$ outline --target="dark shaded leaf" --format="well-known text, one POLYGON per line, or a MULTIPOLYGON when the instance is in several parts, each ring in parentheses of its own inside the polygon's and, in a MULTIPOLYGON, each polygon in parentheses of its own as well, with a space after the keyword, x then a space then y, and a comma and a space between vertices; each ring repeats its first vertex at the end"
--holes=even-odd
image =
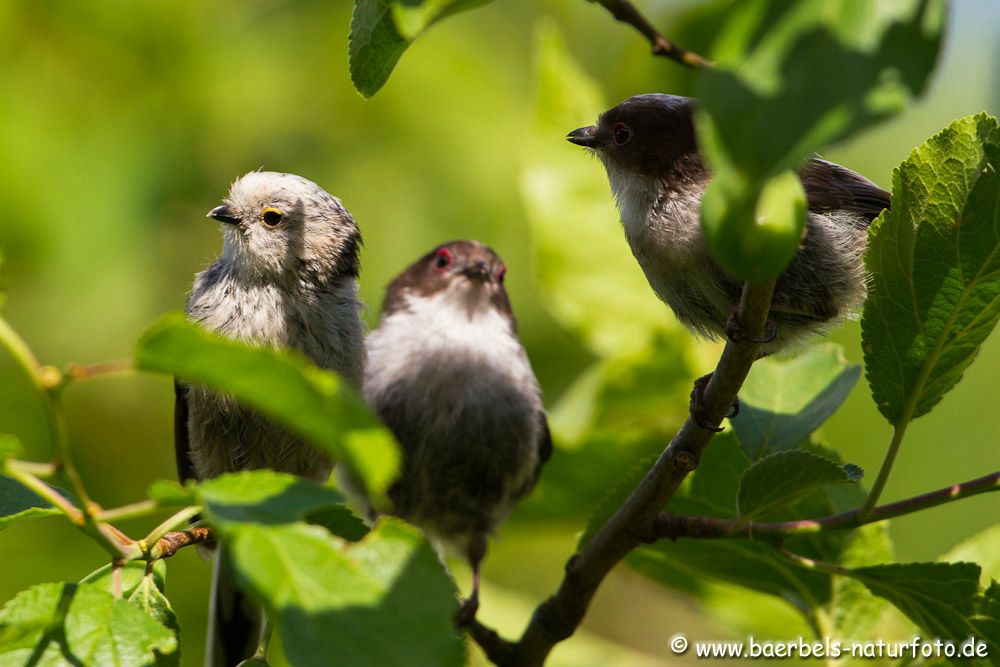
POLYGON ((787 507, 821 487, 829 485, 857 482, 861 477, 858 466, 842 466, 836 462, 806 451, 792 450, 776 453, 759 460, 749 467, 740 479, 737 500, 738 515, 746 521, 787 507))
POLYGON ((848 396, 861 374, 861 366, 849 364, 843 356, 841 347, 828 343, 815 346, 790 359, 765 358, 755 363, 740 392, 740 413, 730 421, 750 459, 756 459, 771 453, 791 449, 808 440, 809 436, 832 415, 848 396))

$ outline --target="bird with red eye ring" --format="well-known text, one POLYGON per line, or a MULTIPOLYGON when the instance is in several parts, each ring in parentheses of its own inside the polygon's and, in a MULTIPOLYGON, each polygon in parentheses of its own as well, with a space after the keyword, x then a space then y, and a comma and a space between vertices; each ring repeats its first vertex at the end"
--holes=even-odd
POLYGON ((435 254, 434 265, 435 269, 442 272, 452 265, 454 258, 453 252, 447 248, 440 248, 435 254))
POLYGON ((613 140, 616 145, 621 146, 626 144, 632 139, 632 130, 628 125, 622 122, 618 122, 614 126, 613 140))

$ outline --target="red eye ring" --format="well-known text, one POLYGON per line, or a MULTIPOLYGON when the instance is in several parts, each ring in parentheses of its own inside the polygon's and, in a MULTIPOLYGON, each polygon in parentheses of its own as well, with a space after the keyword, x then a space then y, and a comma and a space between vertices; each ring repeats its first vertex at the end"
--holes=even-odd
POLYGON ((621 146, 629 142, 632 137, 632 131, 628 125, 622 122, 618 122, 614 126, 613 140, 616 145, 621 146))
POLYGON ((439 271, 443 271, 453 264, 454 258, 453 253, 447 248, 439 248, 435 254, 434 265, 435 269, 439 271))
POLYGON ((506 266, 502 265, 499 269, 496 274, 496 281, 502 284, 504 280, 507 270, 506 266))

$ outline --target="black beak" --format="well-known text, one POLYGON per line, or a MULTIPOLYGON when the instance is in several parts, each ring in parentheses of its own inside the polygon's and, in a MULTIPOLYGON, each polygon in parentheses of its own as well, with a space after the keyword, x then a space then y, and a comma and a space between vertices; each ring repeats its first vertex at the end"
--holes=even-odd
POLYGON ((214 219, 218 221, 230 224, 239 224, 240 219, 234 215, 228 205, 223 204, 211 210, 206 217, 214 219))
POLYGON ((478 260, 466 268, 462 271, 463 275, 472 280, 476 280, 480 282, 488 282, 490 278, 490 273, 486 262, 482 260, 478 260))
POLYGON ((599 143, 596 126, 588 126, 576 129, 570 132, 565 138, 573 144, 590 148, 597 148, 599 143))

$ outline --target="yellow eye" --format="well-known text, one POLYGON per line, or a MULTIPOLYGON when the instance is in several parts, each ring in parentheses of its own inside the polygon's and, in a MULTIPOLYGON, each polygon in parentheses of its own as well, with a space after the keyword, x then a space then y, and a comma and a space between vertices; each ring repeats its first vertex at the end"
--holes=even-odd
POLYGON ((278 225, 281 221, 283 216, 282 212, 274 208, 266 208, 262 213, 261 219, 266 224, 271 227, 278 225))

